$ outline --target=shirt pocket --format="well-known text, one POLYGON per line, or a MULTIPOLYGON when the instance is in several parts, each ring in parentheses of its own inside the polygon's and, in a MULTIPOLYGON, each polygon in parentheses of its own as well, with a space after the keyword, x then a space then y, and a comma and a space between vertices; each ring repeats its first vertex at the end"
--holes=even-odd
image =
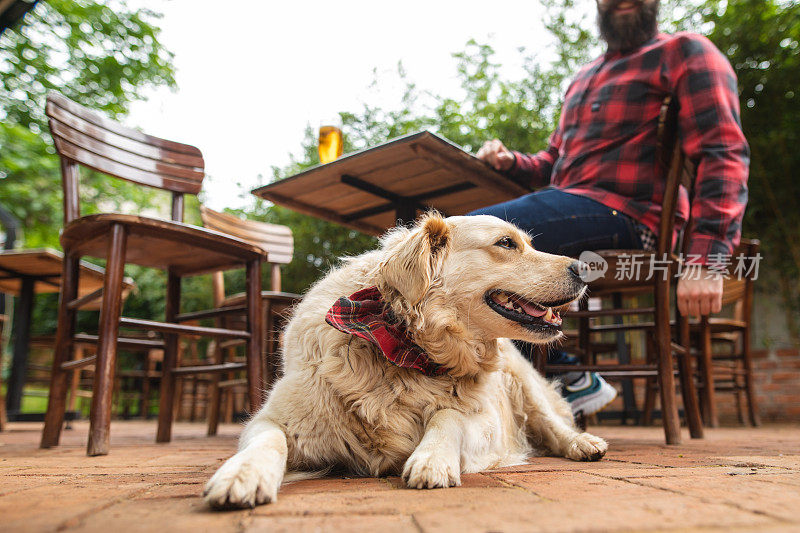
POLYGON ((597 139, 603 138, 607 140, 622 137, 628 137, 650 120, 651 109, 657 109, 663 96, 657 93, 654 87, 641 81, 624 82, 608 84, 598 89, 591 99, 589 104, 590 110, 589 114, 592 125, 589 135, 597 139))

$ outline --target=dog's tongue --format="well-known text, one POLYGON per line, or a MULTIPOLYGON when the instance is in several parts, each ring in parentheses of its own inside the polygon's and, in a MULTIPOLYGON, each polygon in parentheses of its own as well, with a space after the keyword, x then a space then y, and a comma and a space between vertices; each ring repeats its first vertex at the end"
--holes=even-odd
POLYGON ((526 300, 519 298, 515 298, 515 303, 523 309, 526 314, 536 317, 540 317, 546 314, 546 310, 542 310, 532 304, 526 300))

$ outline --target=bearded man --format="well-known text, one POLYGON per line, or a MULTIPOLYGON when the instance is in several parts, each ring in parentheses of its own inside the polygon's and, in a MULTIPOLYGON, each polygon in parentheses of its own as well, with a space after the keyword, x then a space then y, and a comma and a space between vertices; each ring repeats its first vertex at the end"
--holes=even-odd
MULTIPOLYGON (((532 187, 549 186, 528 195, 472 213, 494 215, 515 223, 532 234, 535 247, 541 251, 576 256, 585 250, 654 248, 665 184, 656 169, 657 121, 663 99, 669 95, 677 102, 679 143, 687 157, 696 164, 695 193, 691 201, 692 227, 687 251, 706 266, 731 253, 740 238, 742 218, 746 204, 749 150, 740 125, 736 76, 726 58, 707 38, 691 33, 664 34, 657 30, 659 0, 597 0, 599 33, 607 45, 607 52, 581 69, 567 89, 560 119, 547 149, 533 155, 509 150, 497 139, 486 142, 476 155, 497 169, 532 187)), ((697 317, 721 310, 722 278, 709 274, 681 278, 676 289, 680 313, 697 317)), ((562 376, 563 392, 575 411, 591 415, 615 398, 616 390, 595 374, 575 372, 562 376)), ((679 221, 687 221, 690 202, 684 190, 676 210, 679 221)), ((552 349, 548 358, 553 364, 576 363, 577 359, 552 349)))

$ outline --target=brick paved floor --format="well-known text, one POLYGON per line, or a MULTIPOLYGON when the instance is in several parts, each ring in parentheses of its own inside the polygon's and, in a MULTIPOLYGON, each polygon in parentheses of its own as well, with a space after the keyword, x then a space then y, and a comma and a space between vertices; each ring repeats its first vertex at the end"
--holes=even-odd
POLYGON ((800 426, 774 426, 758 429, 723 428, 709 431, 704 441, 686 441, 682 446, 665 447, 660 428, 602 426, 591 429, 611 442, 609 454, 599 463, 577 463, 558 458, 533 458, 527 465, 462 476, 462 488, 422 491, 405 489, 398 478, 367 479, 333 478, 295 483, 282 487, 278 503, 249 510, 218 513, 205 509, 199 496, 204 483, 220 463, 234 451, 239 426, 223 426, 218 437, 206 438, 201 424, 176 424, 172 444, 154 444, 155 422, 113 422, 112 449, 109 456, 88 458, 84 454, 88 423, 78 422, 63 435, 61 448, 38 450, 40 424, 10 424, 10 431, 0 434, 0 531, 226 531, 427 531, 534 531, 685 530, 800 531, 800 426))

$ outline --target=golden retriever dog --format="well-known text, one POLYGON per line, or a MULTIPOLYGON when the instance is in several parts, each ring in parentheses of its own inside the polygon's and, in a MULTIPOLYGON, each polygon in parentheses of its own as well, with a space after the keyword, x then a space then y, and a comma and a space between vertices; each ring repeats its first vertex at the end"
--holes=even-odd
POLYGON ((285 473, 316 471, 319 476, 334 466, 362 476, 402 475, 408 487, 421 488, 459 486, 461 474, 525 462, 534 452, 552 454, 579 461, 600 459, 608 449, 605 440, 576 430, 569 405, 517 350, 509 338, 545 344, 561 337, 559 310, 584 294, 585 286, 577 274, 580 262, 534 250, 529 236, 511 224, 491 216, 442 217, 434 213, 423 216, 413 228, 396 227, 382 238, 380 249, 346 260, 313 286, 295 310, 284 334, 283 375, 275 384, 262 408, 243 429, 237 453, 223 464, 205 486, 205 501, 212 507, 247 507, 275 501, 285 473), (326 321, 326 314, 338 300, 370 287, 376 288, 389 312, 436 373, 393 364, 375 343, 337 329, 326 321))

